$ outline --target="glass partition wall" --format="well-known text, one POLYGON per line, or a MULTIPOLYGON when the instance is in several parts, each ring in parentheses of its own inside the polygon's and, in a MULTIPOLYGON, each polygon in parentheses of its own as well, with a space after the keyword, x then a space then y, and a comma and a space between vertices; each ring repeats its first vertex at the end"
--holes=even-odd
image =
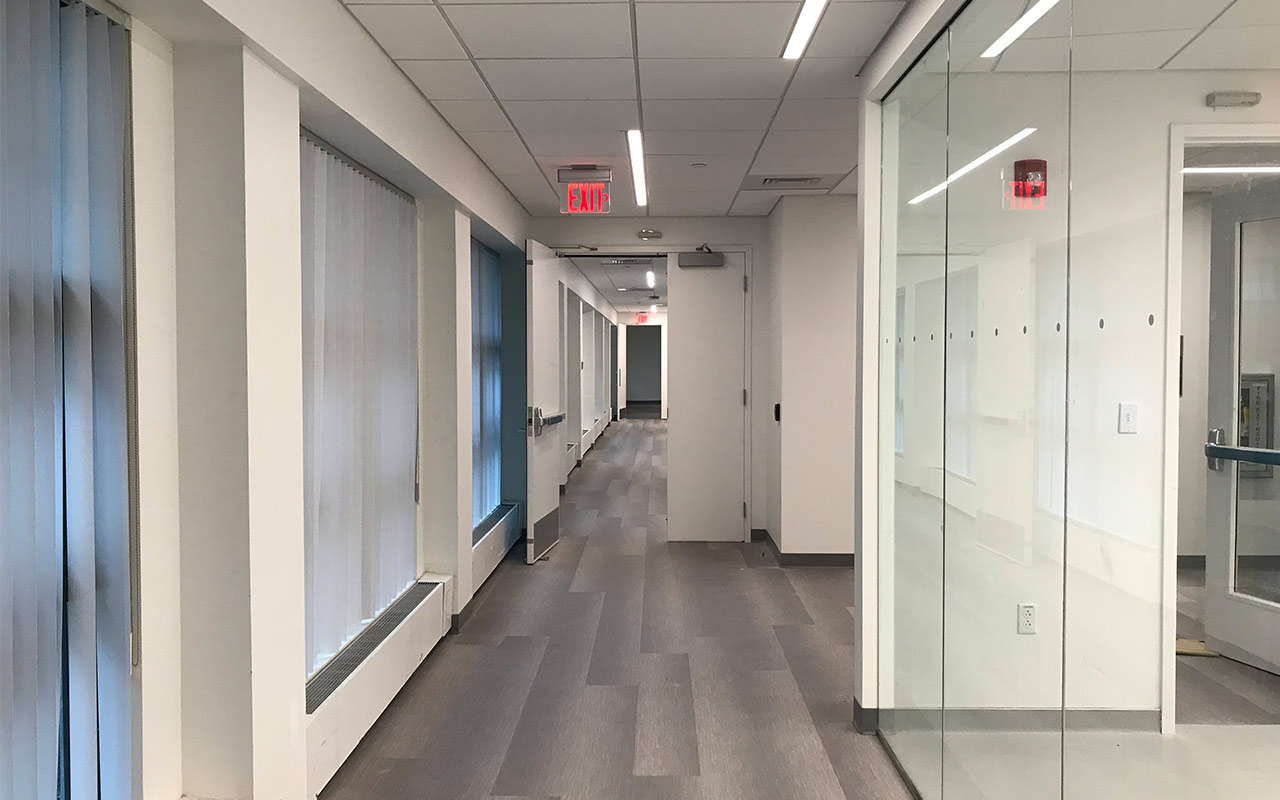
MULTIPOLYGON (((1182 263, 1181 146, 1170 141, 1206 128, 1194 168, 1231 170, 1252 186, 1280 172, 1274 150, 1254 148, 1226 163, 1222 145, 1237 137, 1280 142, 1280 112, 1263 100, 1280 94, 1280 3, 1248 1, 971 0, 883 100, 879 424, 880 733, 923 798, 1123 798, 1268 794, 1280 778, 1280 676, 1265 641, 1280 641, 1280 604, 1242 586, 1233 489, 1215 473, 1178 493, 1178 425, 1225 428, 1224 442, 1267 450, 1270 458, 1275 363, 1251 356, 1216 358, 1206 385, 1179 385, 1182 351, 1257 339, 1259 311, 1275 296, 1280 204, 1255 188, 1236 227, 1222 228, 1222 197, 1201 201, 1205 254, 1212 207, 1213 296, 1204 303, 1211 265, 1182 263), (1234 617, 1199 638, 1233 658, 1189 663, 1175 653, 1179 559, 1199 559, 1202 596, 1206 546, 1209 551, 1208 614, 1234 601, 1234 617), (1180 423, 1176 409, 1194 395, 1226 421, 1180 423), (1206 307, 1184 319, 1183 271, 1204 272, 1188 289, 1206 307), (1229 644, 1249 624, 1257 643, 1250 649, 1229 644), (1200 508, 1196 531, 1178 523, 1188 505, 1200 508), (1222 726, 1186 726, 1178 708, 1222 726)), ((1263 505, 1274 471, 1254 464, 1243 469, 1249 530, 1280 529, 1280 505, 1263 505)), ((1204 455, 1193 441, 1184 467, 1205 471, 1204 455)), ((1267 562, 1248 553, 1255 574, 1267 562)))

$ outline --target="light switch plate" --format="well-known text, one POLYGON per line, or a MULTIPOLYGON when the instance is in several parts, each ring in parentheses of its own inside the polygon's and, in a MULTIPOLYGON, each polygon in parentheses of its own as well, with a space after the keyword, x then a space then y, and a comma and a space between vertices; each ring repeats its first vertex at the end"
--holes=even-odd
POLYGON ((1119 407, 1119 413, 1118 432, 1121 434, 1134 434, 1138 433, 1138 418, 1139 408, 1137 403, 1121 403, 1119 407))

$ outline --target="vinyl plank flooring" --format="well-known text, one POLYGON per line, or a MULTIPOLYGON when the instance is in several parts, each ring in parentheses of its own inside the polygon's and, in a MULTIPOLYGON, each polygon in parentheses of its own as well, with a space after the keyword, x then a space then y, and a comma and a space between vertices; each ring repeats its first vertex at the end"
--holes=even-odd
POLYGON ((763 543, 667 542, 666 422, 636 418, 614 423, 573 472, 562 500, 562 539, 546 560, 528 567, 517 553, 505 560, 475 596, 464 628, 439 644, 321 796, 321 800, 837 800, 844 798, 903 800, 909 795, 879 742, 852 730, 852 568, 782 569, 763 543))

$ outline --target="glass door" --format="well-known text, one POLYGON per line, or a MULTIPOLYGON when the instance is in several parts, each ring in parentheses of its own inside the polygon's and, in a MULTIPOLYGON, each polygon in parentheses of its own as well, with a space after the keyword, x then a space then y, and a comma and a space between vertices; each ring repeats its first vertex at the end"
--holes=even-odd
MULTIPOLYGON (((1213 200, 1209 388, 1209 420, 1213 427, 1206 445, 1208 536, 1205 622, 1206 644, 1212 650, 1273 673, 1280 673, 1280 474, 1280 448, 1275 429, 1276 372, 1280 369, 1280 179, 1237 176, 1227 185, 1218 187, 1213 200)), ((1249 148, 1251 160, 1273 164, 1280 163, 1280 146, 1249 148)))

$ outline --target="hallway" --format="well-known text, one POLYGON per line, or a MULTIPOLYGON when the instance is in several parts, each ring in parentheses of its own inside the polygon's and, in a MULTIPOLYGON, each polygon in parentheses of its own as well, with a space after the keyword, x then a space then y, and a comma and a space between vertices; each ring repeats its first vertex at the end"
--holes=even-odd
POLYGON ((560 798, 564 800, 822 800, 842 798, 902 799, 909 796, 877 740, 853 732, 849 666, 852 662, 852 569, 779 569, 763 545, 666 543, 666 424, 658 420, 616 421, 572 477, 562 505, 563 537, 546 562, 531 568, 509 557, 477 596, 461 633, 447 637, 424 663, 328 787, 321 800, 393 800, 397 798, 560 798))

